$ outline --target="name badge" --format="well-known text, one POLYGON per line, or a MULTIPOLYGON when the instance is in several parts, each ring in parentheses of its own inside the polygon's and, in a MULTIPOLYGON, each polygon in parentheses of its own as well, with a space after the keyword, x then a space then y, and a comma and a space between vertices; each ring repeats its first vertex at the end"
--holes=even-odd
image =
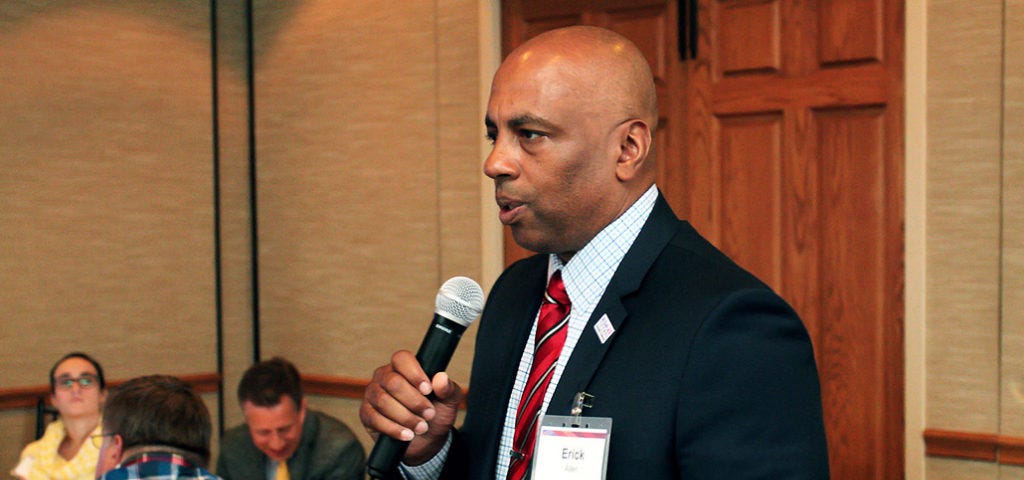
POLYGON ((543 415, 537 437, 534 453, 531 478, 535 480, 601 480, 605 478, 612 419, 601 417, 565 416, 543 415))

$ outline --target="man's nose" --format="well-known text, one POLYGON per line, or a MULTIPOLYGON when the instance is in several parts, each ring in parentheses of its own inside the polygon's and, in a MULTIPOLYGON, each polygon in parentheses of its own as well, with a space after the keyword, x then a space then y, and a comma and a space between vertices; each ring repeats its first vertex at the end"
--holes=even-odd
POLYGON ((496 180, 500 177, 514 177, 518 176, 518 164, 514 154, 512 152, 512 147, 507 145, 499 139, 495 141, 494 145, 484 164, 484 173, 489 177, 496 180))

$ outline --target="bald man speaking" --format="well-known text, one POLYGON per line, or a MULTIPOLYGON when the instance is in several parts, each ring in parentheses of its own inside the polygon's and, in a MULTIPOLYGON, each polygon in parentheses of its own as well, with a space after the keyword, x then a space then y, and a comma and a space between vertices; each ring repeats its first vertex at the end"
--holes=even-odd
POLYGON ((570 27, 540 34, 510 53, 494 76, 484 124, 494 147, 483 168, 493 181, 500 218, 522 247, 541 253, 511 265, 494 284, 480 322, 463 426, 454 428, 458 406, 466 394, 443 372, 429 379, 411 352, 401 350, 375 372, 359 412, 368 431, 410 442, 399 470, 407 478, 490 479, 494 478, 721 479, 825 479, 829 474, 818 378, 810 339, 802 322, 786 302, 700 236, 688 223, 677 218, 657 188, 653 136, 658 116, 654 81, 643 54, 630 41, 611 31, 593 27, 570 27))

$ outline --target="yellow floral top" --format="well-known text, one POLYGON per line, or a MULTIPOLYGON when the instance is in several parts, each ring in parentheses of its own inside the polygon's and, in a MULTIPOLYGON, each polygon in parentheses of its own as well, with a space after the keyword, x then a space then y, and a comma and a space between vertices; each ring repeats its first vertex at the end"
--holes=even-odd
MULTIPOLYGON (((19 463, 12 473, 23 476, 26 480, 94 480, 99 451, 88 438, 71 460, 66 460, 58 454, 58 448, 66 433, 62 421, 57 420, 49 424, 42 438, 27 445, 22 451, 19 463)), ((101 421, 92 433, 93 435, 101 433, 101 421)))

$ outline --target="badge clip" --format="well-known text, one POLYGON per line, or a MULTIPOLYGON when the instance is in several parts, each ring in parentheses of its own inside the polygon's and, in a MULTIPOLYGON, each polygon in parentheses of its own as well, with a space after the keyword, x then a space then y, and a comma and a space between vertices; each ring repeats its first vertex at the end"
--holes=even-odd
POLYGON ((582 424, 581 417, 584 408, 592 408, 593 404, 589 401, 594 398, 594 396, 582 391, 575 394, 572 406, 570 412, 573 418, 573 427, 578 427, 582 424))

